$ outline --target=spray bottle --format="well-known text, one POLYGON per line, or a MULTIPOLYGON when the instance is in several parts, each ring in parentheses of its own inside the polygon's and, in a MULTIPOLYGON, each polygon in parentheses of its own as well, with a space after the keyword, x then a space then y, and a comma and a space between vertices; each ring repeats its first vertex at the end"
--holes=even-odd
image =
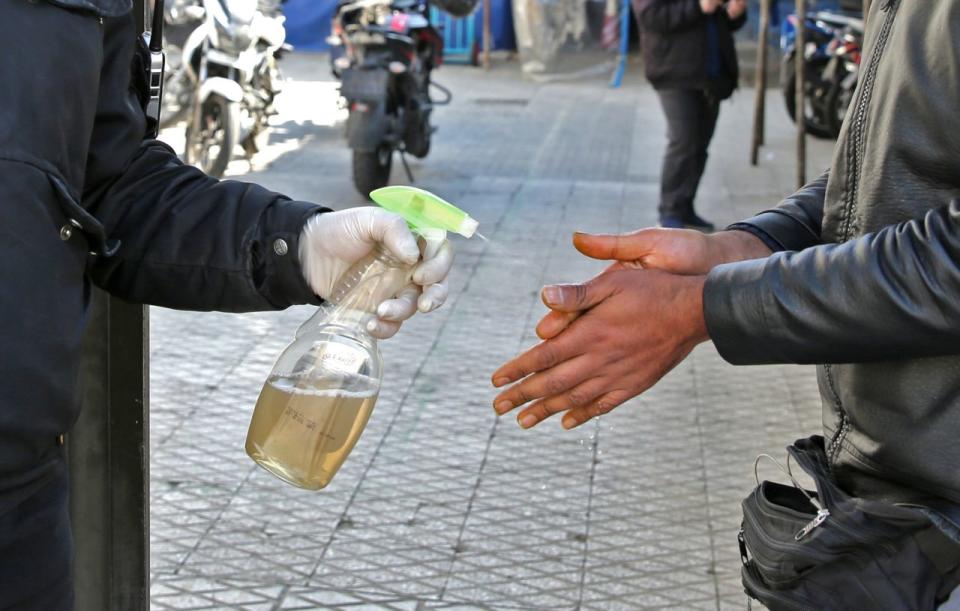
MULTIPOLYGON (((366 325, 381 302, 391 297, 410 282, 413 266, 398 261, 381 247, 353 266, 342 276, 327 302, 299 328, 293 341, 279 357, 264 385, 253 413, 246 441, 246 451, 255 462, 286 482, 310 490, 322 489, 331 481, 362 434, 378 397, 382 376, 382 361, 376 339, 367 332, 366 325)), ((429 192, 411 187, 387 187, 371 192, 371 198, 382 207, 403 217, 414 232, 424 240, 426 256, 441 245, 449 230, 469 238, 477 231, 478 223, 464 212, 429 192)))

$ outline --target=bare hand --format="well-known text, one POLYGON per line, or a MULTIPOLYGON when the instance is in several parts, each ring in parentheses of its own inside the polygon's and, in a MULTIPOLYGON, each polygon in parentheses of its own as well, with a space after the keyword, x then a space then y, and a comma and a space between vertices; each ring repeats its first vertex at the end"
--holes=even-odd
POLYGON ((701 9, 704 14, 712 14, 722 5, 722 0, 700 0, 700 5, 701 9))
MULTIPOLYGON (((627 268, 657 269, 677 274, 690 275, 705 275, 715 266, 725 263, 769 256, 772 252, 762 241, 750 234, 742 231, 724 231, 708 235, 694 230, 682 229, 646 228, 627 234, 607 235, 575 233, 573 240, 575 248, 583 254, 594 259, 618 261, 606 271, 627 268)), ((542 319, 537 328, 537 334, 542 339, 549 339, 556 336, 582 313, 551 311, 542 319)))
POLYGON ((498 395, 493 403, 499 415, 530 402, 518 416, 519 425, 528 428, 558 412, 568 411, 561 424, 569 429, 607 412, 649 388, 686 357, 696 344, 708 339, 702 308, 703 276, 683 276, 661 272, 613 267, 585 284, 544 287, 542 297, 547 306, 558 312, 586 312, 559 335, 543 342, 504 365, 493 374, 493 386, 500 387, 523 380, 498 395))
POLYGON ((731 20, 737 19, 745 13, 747 9, 747 0, 729 0, 726 5, 726 9, 728 16, 731 20))

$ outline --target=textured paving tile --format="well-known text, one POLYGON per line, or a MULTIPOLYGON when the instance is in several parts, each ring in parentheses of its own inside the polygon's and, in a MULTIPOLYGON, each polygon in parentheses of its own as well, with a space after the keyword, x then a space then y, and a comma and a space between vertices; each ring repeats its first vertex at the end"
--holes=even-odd
MULTIPOLYGON (((663 124, 654 94, 632 74, 625 89, 613 92, 597 81, 541 85, 519 80, 509 68, 488 73, 444 68, 459 101, 437 113, 441 130, 430 158, 413 163, 419 184, 456 201, 477 217, 489 242, 460 240, 448 304, 438 312, 409 321, 396 339, 381 344, 386 369, 382 392, 369 425, 349 460, 328 488, 313 494, 283 484, 251 463, 242 449, 252 407, 274 360, 312 308, 241 315, 152 310, 151 605, 157 609, 743 609, 736 542, 741 497, 753 486, 753 457, 764 451, 782 457, 784 445, 819 426, 819 404, 812 371, 791 367, 733 368, 704 345, 654 389, 587 426, 568 433, 551 421, 529 432, 492 413, 489 375, 501 362, 537 341, 532 329, 544 310, 537 293, 543 283, 576 281, 599 272, 605 265, 578 255, 569 244, 572 231, 625 231, 654 224, 663 124), (474 103, 484 97, 525 98, 528 104, 512 107, 474 103)), ((336 118, 288 97, 271 144, 272 164, 232 165, 231 170, 295 197, 342 205, 361 203, 348 181, 349 159, 336 118)), ((774 115, 767 128, 770 145, 761 168, 745 167, 751 93, 744 91, 725 106, 697 209, 721 224, 743 218, 789 191, 792 169, 785 161, 793 128, 774 115)), ((331 92, 319 58, 295 57, 289 73, 307 75, 291 91, 325 100, 331 92)), ((811 143, 812 154, 824 164, 826 147, 811 143)), ((760 476, 775 476, 775 468, 763 463, 760 476)))

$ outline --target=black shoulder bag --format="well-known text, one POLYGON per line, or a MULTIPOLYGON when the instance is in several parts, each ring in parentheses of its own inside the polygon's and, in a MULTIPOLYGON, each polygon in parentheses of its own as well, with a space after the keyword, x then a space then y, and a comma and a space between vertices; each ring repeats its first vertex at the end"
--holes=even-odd
POLYGON ((816 491, 804 490, 787 470, 794 486, 764 481, 742 503, 744 517, 739 537, 743 583, 747 595, 773 610, 934 610, 960 582, 960 527, 955 506, 938 511, 928 507, 899 505, 853 497, 841 490, 831 475, 821 435, 801 440, 787 449, 790 455, 816 483, 816 491))

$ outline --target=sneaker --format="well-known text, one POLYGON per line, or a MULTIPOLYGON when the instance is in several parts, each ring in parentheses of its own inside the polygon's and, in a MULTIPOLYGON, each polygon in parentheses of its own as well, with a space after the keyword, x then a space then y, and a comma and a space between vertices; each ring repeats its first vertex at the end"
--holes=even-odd
POLYGON ((699 216, 692 211, 682 220, 685 227, 705 232, 713 232, 715 229, 715 225, 699 216))
POLYGON ((665 228, 685 228, 686 225, 682 219, 678 217, 669 216, 667 217, 661 217, 659 222, 659 226, 665 228))

